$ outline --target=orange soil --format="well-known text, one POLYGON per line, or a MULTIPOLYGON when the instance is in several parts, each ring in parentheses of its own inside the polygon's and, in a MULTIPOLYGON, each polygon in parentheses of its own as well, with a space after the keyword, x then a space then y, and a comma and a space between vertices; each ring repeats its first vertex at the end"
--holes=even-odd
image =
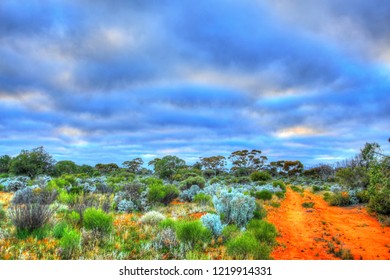
POLYGON ((194 219, 199 219, 204 215, 208 213, 206 212, 198 212, 190 214, 189 215, 190 217, 194 219))
POLYGON ((279 246, 276 247, 272 254, 273 259, 306 259, 310 260, 323 259, 339 259, 329 252, 329 243, 333 244, 338 252, 341 248, 350 250, 355 259, 373 259, 390 260, 390 227, 382 227, 376 219, 368 214, 364 207, 358 206, 345 208, 329 206, 320 196, 305 191, 303 198, 300 193, 295 192, 288 188, 285 199, 279 208, 267 207, 268 213, 268 221, 274 224, 278 230, 280 236, 277 239, 279 246), (314 208, 302 208, 302 202, 314 202, 314 208))

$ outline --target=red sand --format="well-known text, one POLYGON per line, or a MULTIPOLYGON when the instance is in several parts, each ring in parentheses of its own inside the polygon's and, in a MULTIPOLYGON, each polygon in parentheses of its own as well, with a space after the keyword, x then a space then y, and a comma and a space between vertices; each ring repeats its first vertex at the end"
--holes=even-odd
POLYGON ((267 207, 268 213, 267 219, 276 226, 280 235, 277 239, 279 246, 273 251, 272 256, 275 259, 306 259, 310 260, 321 259, 339 259, 329 252, 329 241, 333 244, 338 251, 340 248, 349 249, 355 259, 377 259, 386 260, 390 259, 390 227, 382 227, 376 219, 368 214, 364 207, 359 206, 346 208, 329 206, 320 196, 305 191, 304 197, 288 188, 285 199, 279 208, 267 207), (315 203, 313 208, 302 208, 302 202, 310 201, 315 203))

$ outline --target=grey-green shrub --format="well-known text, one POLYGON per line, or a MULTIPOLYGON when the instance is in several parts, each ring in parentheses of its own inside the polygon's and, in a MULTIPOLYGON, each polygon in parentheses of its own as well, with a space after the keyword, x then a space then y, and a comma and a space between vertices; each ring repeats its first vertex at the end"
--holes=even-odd
POLYGON ((165 217, 162 213, 155 211, 150 211, 143 215, 140 220, 142 222, 140 223, 151 225, 157 225, 162 221, 166 218, 165 217))

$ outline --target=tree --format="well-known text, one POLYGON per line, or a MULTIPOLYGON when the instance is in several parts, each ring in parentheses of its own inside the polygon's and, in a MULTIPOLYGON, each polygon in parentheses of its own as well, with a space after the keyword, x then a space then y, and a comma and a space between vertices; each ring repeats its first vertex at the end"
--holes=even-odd
POLYGON ((117 164, 113 163, 105 164, 99 163, 95 165, 95 169, 104 174, 110 173, 118 170, 119 168, 119 166, 117 164))
POLYGON ((0 173, 9 173, 11 158, 11 157, 7 155, 4 155, 0 157, 0 173))
POLYGON ((223 172, 225 171, 226 162, 226 158, 223 156, 212 156, 210 157, 200 158, 201 162, 202 166, 207 170, 211 170, 215 171, 215 174, 218 175, 223 172))
POLYGON ((128 161, 123 162, 122 165, 126 168, 132 173, 138 174, 141 170, 141 168, 144 163, 145 162, 141 159, 143 158, 135 158, 135 159, 128 161))
POLYGON ((54 172, 55 176, 60 176, 64 174, 74 174, 78 173, 79 169, 79 168, 75 162, 68 160, 63 160, 65 161, 60 161, 55 164, 54 168, 54 172))
POLYGON ((10 168, 10 172, 16 175, 26 175, 32 178, 38 175, 45 174, 51 174, 55 163, 55 161, 50 154, 46 152, 42 146, 33 149, 30 151, 26 150, 22 150, 20 154, 11 160, 10 168))
POLYGON ((165 156, 161 159, 157 158, 149 162, 149 165, 153 165, 154 167, 154 171, 161 179, 165 179, 172 180, 173 175, 180 169, 186 167, 186 164, 184 160, 179 158, 175 156, 167 155, 169 156, 165 156))
POLYGON ((259 150, 252 150, 250 151, 246 150, 242 150, 240 151, 236 151, 232 153, 229 157, 232 163, 232 167, 231 170, 234 171, 239 171, 248 175, 254 171, 262 169, 265 163, 268 159, 266 156, 260 155, 263 153, 259 150))

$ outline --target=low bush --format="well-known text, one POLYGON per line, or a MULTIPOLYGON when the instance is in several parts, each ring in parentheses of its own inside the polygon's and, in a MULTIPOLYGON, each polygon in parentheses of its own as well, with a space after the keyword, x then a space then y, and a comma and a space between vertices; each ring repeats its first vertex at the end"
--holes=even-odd
POLYGON ((63 235, 60 240, 61 256, 64 259, 71 259, 77 252, 80 249, 81 245, 81 234, 75 230, 66 228, 63 233, 63 235))
POLYGON ((253 218, 256 207, 256 202, 254 198, 244 194, 234 189, 230 191, 224 190, 221 191, 219 197, 214 196, 213 201, 214 206, 218 214, 221 215, 222 219, 225 224, 235 224, 241 228, 245 227, 248 221, 253 218))
POLYGON ((357 198, 359 203, 368 203, 370 199, 370 196, 368 191, 367 190, 364 190, 357 192, 356 195, 357 198))
POLYGON ((271 200, 272 198, 273 193, 271 191, 267 190, 262 190, 260 191, 259 191, 255 193, 255 197, 258 199, 267 200, 271 200))
POLYGON ((195 220, 197 221, 182 221, 177 223, 176 226, 176 234, 179 241, 190 245, 191 249, 192 248, 199 242, 206 242, 210 240, 211 236, 211 231, 206 228, 199 220, 195 220))
POLYGON ((271 180, 272 178, 272 177, 268 172, 260 171, 254 171, 254 172, 250 174, 250 177, 251 181, 255 182, 259 182, 271 180))
POLYGON ((150 211, 143 215, 141 219, 140 220, 142 224, 153 225, 158 225, 161 221, 165 220, 165 216, 161 213, 156 211, 150 211))
POLYGON ((153 185, 149 187, 148 196, 148 200, 152 203, 161 203, 165 205, 167 205, 173 200, 178 197, 179 193, 179 190, 177 189, 175 185, 153 185))
POLYGON ((85 229, 99 232, 103 234, 107 234, 110 233, 113 227, 113 218, 110 214, 106 214, 103 210, 99 209, 92 208, 88 208, 84 211, 83 220, 83 224, 85 228, 85 229))
POLYGON ((254 218, 258 219, 262 219, 266 217, 267 216, 267 212, 266 210, 261 204, 257 203, 256 202, 256 207, 254 213, 253 211, 254 217, 254 218))
POLYGON ((248 223, 247 227, 247 231, 252 233, 255 238, 260 242, 264 243, 270 246, 275 246, 276 242, 277 231, 274 225, 263 220, 252 220, 248 223))
POLYGON ((245 232, 240 235, 228 241, 227 246, 227 251, 228 255, 234 259, 243 260, 253 259, 258 260, 265 260, 270 259, 271 247, 264 243, 259 242, 254 235, 249 232, 245 232))
POLYGON ((223 229, 221 233, 221 235, 224 241, 229 241, 227 240, 233 239, 239 235, 241 233, 239 228, 235 225, 226 225, 223 229))
POLYGON ((159 222, 158 228, 159 227, 161 229, 171 228, 174 229, 176 225, 176 222, 173 220, 169 218, 167 218, 159 222))
POLYGON ((184 190, 180 193, 179 198, 180 200, 185 201, 191 202, 198 193, 201 190, 199 186, 195 185, 193 185, 188 189, 184 190))
POLYGON ((201 221, 204 226, 211 231, 213 235, 217 237, 221 235, 222 231, 224 226, 223 226, 219 215, 209 213, 201 217, 201 221))
POLYGON ((304 189, 297 186, 292 185, 292 186, 289 187, 295 192, 302 193, 304 192, 304 189))
POLYGON ((284 199, 285 197, 285 193, 283 192, 276 192, 275 195, 280 199, 284 199))
POLYGON ((369 209, 379 214, 386 215, 390 215, 390 188, 384 187, 379 190, 374 192, 374 193, 370 198, 369 204, 368 205, 369 209))
POLYGON ((314 193, 322 191, 322 188, 318 186, 314 185, 313 187, 312 185, 312 190, 314 193))
POLYGON ((302 202, 302 207, 305 208, 313 208, 315 203, 313 202, 304 202, 303 204, 302 202))
POLYGON ((61 239, 63 236, 65 232, 69 226, 66 222, 60 222, 56 224, 53 229, 53 237, 57 239, 61 239))
POLYGON ((274 188, 279 187, 282 191, 286 191, 286 187, 284 182, 280 180, 276 180, 278 181, 274 181, 272 184, 274 188))
POLYGON ((9 208, 9 216, 12 222, 18 230, 24 230, 30 232, 34 230, 42 227, 49 221, 55 211, 47 205, 33 204, 17 204, 13 205, 9 208))
POLYGON ((3 205, 4 204, 0 203, 0 224, 1 224, 5 221, 6 217, 6 212, 3 207, 3 205))
POLYGON ((193 201, 202 205, 206 205, 211 203, 211 196, 204 193, 199 193, 195 195, 193 201))
POLYGON ((205 186, 206 181, 205 180, 203 177, 199 176, 193 176, 195 177, 190 177, 180 183, 180 188, 182 191, 190 188, 194 185, 196 185, 200 188, 203 189, 205 186))
POLYGON ((330 206, 348 206, 350 203, 350 198, 348 193, 346 192, 339 192, 335 193, 330 193, 328 196, 327 200, 330 206))

